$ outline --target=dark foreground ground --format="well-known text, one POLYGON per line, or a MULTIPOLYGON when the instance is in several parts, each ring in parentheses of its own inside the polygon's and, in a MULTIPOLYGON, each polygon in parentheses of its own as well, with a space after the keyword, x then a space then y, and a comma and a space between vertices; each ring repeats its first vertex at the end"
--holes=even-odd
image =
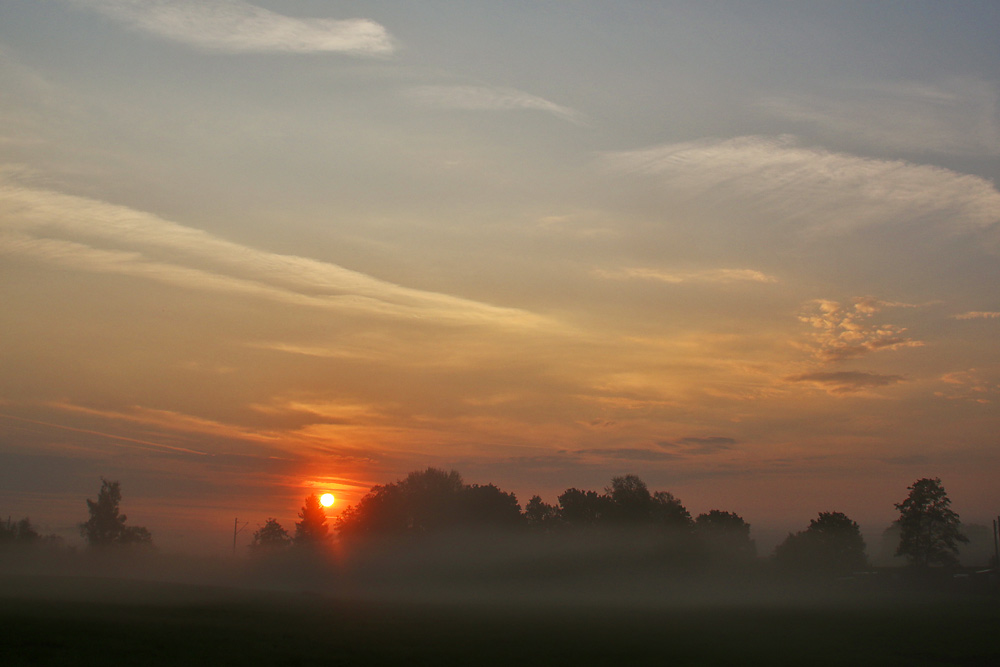
POLYGON ((864 597, 735 605, 688 605, 637 609, 622 605, 570 605, 395 602, 347 602, 304 593, 265 592, 100 578, 0 575, 0 665, 404 665, 693 665, 768 664, 775 665, 1000 665, 1000 608, 995 597, 970 595, 915 595, 876 600, 864 597))

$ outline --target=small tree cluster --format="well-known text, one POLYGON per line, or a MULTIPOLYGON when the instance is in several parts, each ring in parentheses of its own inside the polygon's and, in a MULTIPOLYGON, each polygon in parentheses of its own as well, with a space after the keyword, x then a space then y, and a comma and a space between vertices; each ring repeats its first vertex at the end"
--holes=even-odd
POLYGON ((864 569, 867 565, 866 546, 857 523, 841 512, 821 512, 816 519, 812 520, 806 530, 791 534, 776 549, 774 555, 775 561, 785 570, 836 573, 864 569))
POLYGON ((40 535, 31 524, 30 519, 25 517, 14 523, 9 516, 6 522, 0 522, 0 545, 8 545, 12 544, 23 545, 27 545, 36 543, 41 539, 40 535))

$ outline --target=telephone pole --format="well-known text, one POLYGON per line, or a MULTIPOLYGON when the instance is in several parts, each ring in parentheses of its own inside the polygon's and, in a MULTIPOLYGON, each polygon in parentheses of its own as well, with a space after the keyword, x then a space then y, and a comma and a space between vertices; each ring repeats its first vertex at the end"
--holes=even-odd
POLYGON ((239 526, 238 522, 238 518, 234 518, 233 543, 233 554, 236 555, 237 539, 237 535, 248 525, 248 521, 244 522, 243 526, 239 526))
POLYGON ((1000 516, 993 520, 995 554, 993 566, 994 570, 1000 571, 1000 516))

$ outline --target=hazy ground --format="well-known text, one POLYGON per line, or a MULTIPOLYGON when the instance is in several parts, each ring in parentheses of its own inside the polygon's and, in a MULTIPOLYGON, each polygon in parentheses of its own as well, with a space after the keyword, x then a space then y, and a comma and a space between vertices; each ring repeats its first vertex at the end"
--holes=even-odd
MULTIPOLYGON (((744 584, 726 591, 678 578, 627 582, 624 578, 597 581, 573 576, 559 584, 521 582, 513 588, 484 580, 443 587, 429 580, 407 587, 391 576, 367 590, 371 577, 337 588, 324 584, 279 590, 148 580, 122 569, 126 577, 88 574, 33 574, 0 574, 0 663, 7 665, 139 665, 207 664, 214 665, 649 665, 764 664, 809 665, 995 665, 1000 655, 995 629, 1000 626, 1000 606, 995 596, 948 591, 871 590, 842 585, 780 589, 744 584)), ((229 582, 247 584, 246 573, 235 567, 229 582)), ((226 580, 221 568, 207 576, 226 580)), ((308 582, 308 569, 302 569, 300 583, 308 582)))

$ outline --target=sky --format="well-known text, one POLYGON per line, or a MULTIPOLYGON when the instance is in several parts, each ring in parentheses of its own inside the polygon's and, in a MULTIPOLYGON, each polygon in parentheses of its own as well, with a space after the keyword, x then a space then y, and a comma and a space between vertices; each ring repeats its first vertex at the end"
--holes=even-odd
POLYGON ((290 529, 306 494, 331 490, 336 514, 371 488, 432 465, 551 504, 567 487, 602 490, 616 474, 637 473, 652 489, 672 491, 695 514, 717 508, 742 514, 758 536, 804 528, 819 511, 843 511, 877 535, 916 479, 939 476, 964 521, 988 523, 1000 510, 1000 74, 1000 4, 993 2, 599 2, 587 0, 428 2, 294 0, 2 0, 0 12, 0 511, 73 540, 103 477, 122 482, 124 512, 165 549, 231 548, 234 517, 252 529, 272 515, 290 529))

